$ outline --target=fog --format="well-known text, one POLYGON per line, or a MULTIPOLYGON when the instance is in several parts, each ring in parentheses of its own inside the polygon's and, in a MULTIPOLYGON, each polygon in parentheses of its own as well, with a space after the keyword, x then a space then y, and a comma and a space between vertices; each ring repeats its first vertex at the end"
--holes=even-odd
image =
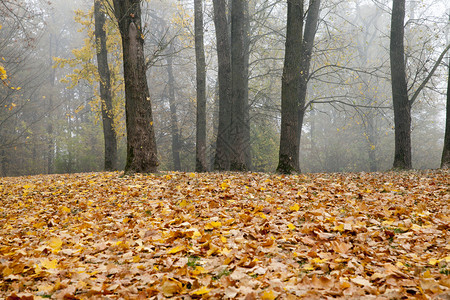
MULTIPOLYGON (((0 89, 0 176, 104 171, 104 143, 94 30, 93 1, 79 0, 6 0, 0 2, 0 63, 5 71, 0 89)), ((383 171, 391 169, 394 157, 394 125, 389 58, 390 26, 392 1, 376 0, 322 0, 311 61, 300 147, 300 164, 302 172, 338 172, 383 171)), ((196 116, 196 63, 194 47, 194 1, 178 0, 152 0, 141 3, 147 74, 158 152, 159 170, 176 170, 173 155, 173 135, 177 133, 181 171, 195 170, 196 116)), ((252 171, 274 172, 277 166, 280 135, 281 82, 284 56, 286 17, 286 1, 264 0, 250 0, 249 5, 250 24, 248 101, 250 118, 250 139, 247 144, 250 149, 252 171)), ((411 96, 427 77, 449 41, 449 25, 450 3, 446 0, 406 1, 405 36, 405 53, 408 90, 411 96)), ((421 169, 439 168, 444 137, 449 58, 447 54, 412 106, 412 146, 413 168, 421 169)), ((114 129, 118 138, 118 170, 124 169, 126 156, 125 97, 122 63, 121 37, 113 13, 108 10, 105 24, 113 101, 114 129)), ((207 160, 212 171, 218 127, 218 64, 212 2, 206 0, 203 4, 204 14, 204 45, 206 61, 207 160)), ((310 4, 305 0, 305 13, 310 4)))

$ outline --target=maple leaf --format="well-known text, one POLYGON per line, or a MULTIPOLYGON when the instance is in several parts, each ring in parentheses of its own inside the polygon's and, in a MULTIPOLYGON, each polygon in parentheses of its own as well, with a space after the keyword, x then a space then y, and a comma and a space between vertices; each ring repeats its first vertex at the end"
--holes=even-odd
POLYGON ((55 259, 51 260, 51 261, 47 259, 43 259, 45 260, 41 260, 41 265, 43 268, 50 269, 56 269, 58 265, 58 261, 55 259))

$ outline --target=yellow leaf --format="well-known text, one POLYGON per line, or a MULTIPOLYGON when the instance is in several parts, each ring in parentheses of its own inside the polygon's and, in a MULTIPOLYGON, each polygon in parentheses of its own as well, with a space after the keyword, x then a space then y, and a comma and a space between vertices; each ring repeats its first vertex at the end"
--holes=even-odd
POLYGON ((190 172, 189 177, 194 178, 196 176, 195 173, 191 173, 190 172))
POLYGON ((226 255, 232 251, 230 250, 225 247, 226 248, 221 249, 220 252, 222 254, 226 255))
POLYGON ((290 230, 294 230, 296 228, 295 225, 294 225, 291 223, 290 222, 287 226, 290 230))
POLYGON ((326 259, 315 258, 311 260, 313 261, 313 262, 317 264, 320 263, 322 263, 326 261, 326 259))
POLYGON ((196 266, 195 270, 192 271, 192 274, 197 275, 208 272, 201 266, 196 266))
POLYGON ((202 295, 207 294, 212 290, 210 289, 209 289, 205 286, 202 287, 192 292, 191 295, 202 295))
POLYGON ((440 260, 434 259, 429 259, 428 264, 433 265, 433 266, 437 264, 437 262, 438 264, 440 260))
POLYGON ((185 248, 184 246, 180 245, 181 246, 177 246, 170 249, 167 253, 170 254, 174 254, 184 250, 185 248))
POLYGON ((52 237, 48 242, 49 246, 54 250, 60 250, 62 246, 63 242, 59 237, 52 237))
POLYGON ((222 182, 220 186, 221 188, 225 190, 226 189, 230 186, 225 182, 222 182))
POLYGON ((290 210, 293 211, 298 211, 300 207, 299 206, 296 202, 294 205, 289 207, 290 210))
POLYGON ((336 231, 343 232, 344 230, 344 224, 340 224, 340 225, 334 227, 333 230, 336 231))
POLYGON ((179 204, 180 207, 185 207, 189 204, 188 203, 187 201, 183 199, 179 204))
POLYGON ((68 207, 64 206, 60 208, 62 209, 61 210, 66 213, 72 212, 71 211, 68 207))
POLYGON ((216 228, 218 228, 222 226, 222 223, 217 221, 213 221, 205 225, 204 229, 206 230, 210 230, 216 228))
POLYGON ((432 276, 430 270, 428 269, 425 273, 424 271, 423 277, 426 278, 431 278, 432 276))
POLYGON ((58 263, 56 259, 51 260, 51 261, 47 259, 43 259, 45 260, 41 260, 41 266, 47 269, 53 269, 57 268, 57 265, 58 263))
POLYGON ((261 299, 264 300, 272 300, 276 299, 277 295, 276 296, 273 290, 268 290, 270 291, 264 291, 261 296, 261 299))
POLYGON ((140 260, 141 259, 139 255, 135 255, 137 256, 133 256, 132 262, 134 263, 138 263, 140 260))
POLYGON ((4 278, 5 277, 6 277, 12 274, 13 274, 13 270, 8 267, 4 268, 2 272, 4 278))

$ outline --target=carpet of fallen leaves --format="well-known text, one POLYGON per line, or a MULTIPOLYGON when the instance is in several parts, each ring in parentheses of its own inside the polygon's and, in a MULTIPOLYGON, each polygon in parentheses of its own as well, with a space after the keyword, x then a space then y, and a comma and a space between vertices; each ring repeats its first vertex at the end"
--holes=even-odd
POLYGON ((203 298, 220 299, 325 299, 329 298, 366 299, 450 299, 450 171, 415 172, 304 174, 295 176, 255 173, 167 173, 121 177, 120 173, 97 173, 0 178, 0 299, 141 299, 175 297, 181 299, 203 298))

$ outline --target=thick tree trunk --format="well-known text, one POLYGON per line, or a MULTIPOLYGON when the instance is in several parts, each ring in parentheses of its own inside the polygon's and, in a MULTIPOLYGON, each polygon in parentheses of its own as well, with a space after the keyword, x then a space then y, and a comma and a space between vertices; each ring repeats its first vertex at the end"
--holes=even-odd
POLYGON ((231 57, 230 42, 228 30, 228 25, 225 0, 213 0, 214 12, 214 21, 216 34, 218 61, 219 102, 219 120, 214 165, 214 169, 221 171, 230 169, 230 154, 232 150, 232 146, 230 138, 231 124, 231 57))
MULTIPOLYGON (((175 171, 181 171, 181 166, 180 153, 181 147, 179 137, 179 132, 177 116, 177 111, 175 101, 175 79, 173 73, 173 60, 171 55, 168 55, 166 59, 167 64, 168 80, 169 108, 170 106, 170 124, 172 139, 172 149, 173 167, 175 171)), ((173 51, 170 52, 173 53, 173 51)))
POLYGON ((395 151, 393 168, 402 170, 405 169, 411 169, 412 165, 411 158, 411 105, 408 98, 408 90, 406 82, 405 59, 403 42, 404 36, 405 0, 397 0, 393 1, 392 10, 391 30, 390 53, 391 66, 392 88, 392 99, 394 106, 395 140, 395 151))
POLYGON ((197 108, 196 131, 196 172, 203 172, 207 171, 206 150, 206 65, 204 49, 203 32, 203 15, 202 0, 194 0, 195 20, 194 18, 195 36, 196 70, 197 96, 197 108))
POLYGON ((390 50, 390 59, 392 83, 392 92, 394 112, 395 134, 395 152, 393 169, 412 169, 411 140, 411 104, 408 98, 404 53, 404 28, 405 6, 405 0, 395 0, 393 3, 391 25, 390 50))
POLYGON ((298 140, 299 136, 298 131, 298 104, 300 85, 301 52, 302 42, 303 12, 303 0, 289 0, 288 3, 285 55, 282 82, 281 109, 281 133, 280 140, 279 161, 277 172, 288 174, 300 171, 299 166, 299 153, 298 148, 299 144, 298 140))
POLYGON ((117 169, 117 139, 114 127, 114 117, 112 100, 111 87, 110 71, 108 63, 108 52, 106 44, 106 34, 104 27, 106 18, 103 10, 103 6, 100 0, 95 0, 94 6, 95 28, 95 35, 96 39, 98 71, 100 78, 100 90, 101 106, 103 126, 105 156, 104 159, 104 167, 106 171, 112 171, 117 169))
POLYGON ((126 116, 127 138, 127 157, 125 169, 125 174, 136 173, 147 173, 156 172, 158 164, 157 157, 157 152, 152 114, 152 110, 146 75, 146 70, 143 45, 144 41, 142 35, 140 0, 113 0, 114 8, 122 39, 124 71, 126 105, 125 103, 126 116))
POLYGON ((247 170, 245 159, 245 127, 248 126, 245 115, 245 109, 246 81, 248 77, 245 72, 245 60, 246 56, 244 40, 246 36, 245 15, 245 0, 232 0, 231 17, 231 73, 232 101, 232 115, 231 119, 232 127, 232 149, 230 163, 230 169, 234 171, 242 171, 247 170))
MULTIPOLYGON (((301 136, 303 123, 305 112, 306 106, 305 108, 307 89, 307 85, 309 74, 310 65, 314 43, 315 35, 317 30, 320 8, 320 0, 312 0, 309 7, 306 19, 301 54, 300 79, 299 101, 298 110, 298 144, 299 158, 300 156, 300 152, 301 136)), ((300 173, 300 166, 299 171, 300 173)))
POLYGON ((449 66, 449 75, 447 91, 446 115, 446 126, 444 140, 444 145, 442 157, 441 162, 441 168, 450 168, 450 64, 449 66))

